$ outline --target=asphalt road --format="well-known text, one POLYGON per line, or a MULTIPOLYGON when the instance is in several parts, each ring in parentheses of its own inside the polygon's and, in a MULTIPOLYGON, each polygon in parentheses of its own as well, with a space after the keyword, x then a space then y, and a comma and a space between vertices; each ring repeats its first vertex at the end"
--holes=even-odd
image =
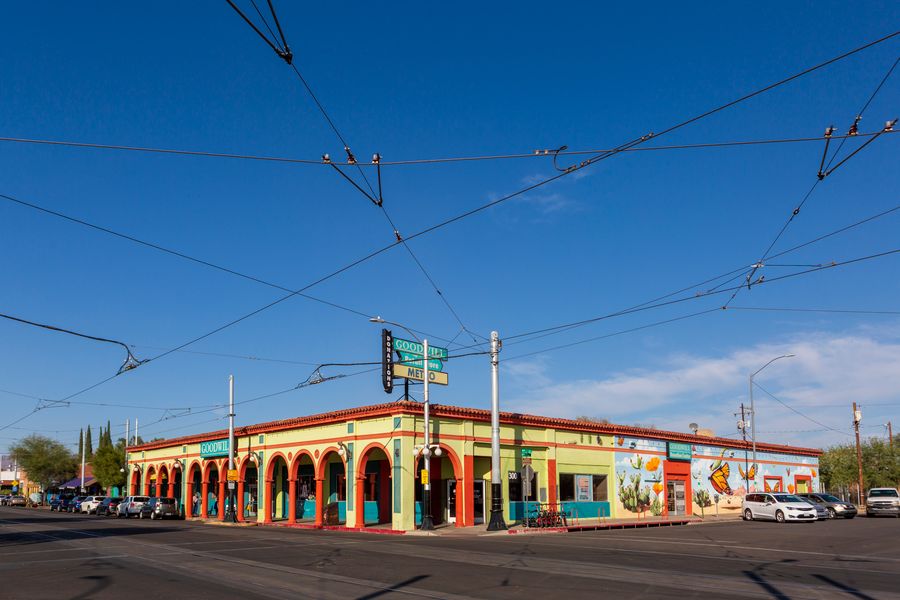
POLYGON ((7 599, 163 598, 167 599, 242 598, 390 599, 399 598, 566 598, 670 598, 737 599, 741 598, 810 599, 815 598, 900 599, 900 519, 865 519, 789 524, 737 521, 666 528, 568 534, 512 535, 389 536, 261 527, 234 528, 177 521, 122 520, 54 513, 43 510, 1 507, 0 512, 0 597, 7 599))

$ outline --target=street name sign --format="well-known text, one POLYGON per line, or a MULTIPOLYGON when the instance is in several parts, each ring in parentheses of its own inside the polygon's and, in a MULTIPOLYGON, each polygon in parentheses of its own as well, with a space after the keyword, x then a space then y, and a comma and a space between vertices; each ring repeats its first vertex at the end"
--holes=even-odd
MULTIPOLYGON (((399 364, 394 362, 395 366, 409 366, 424 369, 424 358, 420 355, 404 351, 398 351, 400 358, 399 364)), ((429 370, 434 371, 443 371, 443 362, 438 359, 428 359, 429 370)))
MULTIPOLYGON (((424 356, 424 347, 421 343, 394 337, 393 340, 393 348, 399 352, 407 352, 411 354, 415 354, 420 357, 424 356)), ((447 359, 449 354, 447 349, 435 346, 429 346, 429 358, 436 359, 447 359)))
MULTIPOLYGON (((424 369, 397 364, 394 364, 394 377, 398 377, 420 381, 424 381, 424 369)), ((429 370, 429 382, 441 385, 448 385, 449 378, 447 373, 429 370)))

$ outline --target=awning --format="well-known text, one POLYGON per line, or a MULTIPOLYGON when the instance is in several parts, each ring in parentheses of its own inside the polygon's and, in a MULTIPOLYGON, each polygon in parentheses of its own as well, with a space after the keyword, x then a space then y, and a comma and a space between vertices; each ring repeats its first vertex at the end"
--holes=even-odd
MULTIPOLYGON (((79 477, 71 480, 61 485, 59 489, 80 489, 81 485, 81 478, 79 477)), ((89 487, 98 483, 95 477, 85 477, 84 482, 84 486, 85 488, 89 487)))

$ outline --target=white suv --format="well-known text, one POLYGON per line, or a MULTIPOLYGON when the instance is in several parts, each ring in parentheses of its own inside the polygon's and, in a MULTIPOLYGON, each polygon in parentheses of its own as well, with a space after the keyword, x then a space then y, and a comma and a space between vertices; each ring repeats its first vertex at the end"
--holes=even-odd
POLYGON ((791 494, 781 493, 751 493, 746 495, 742 503, 742 512, 744 520, 769 519, 782 523, 788 521, 806 521, 815 522, 817 518, 816 509, 809 502, 791 494))
POLYGON ((127 496, 118 506, 118 517, 123 517, 139 516, 144 503, 149 501, 149 496, 127 496))
POLYGON ((81 514, 92 514, 96 512, 97 507, 104 498, 104 496, 87 496, 81 503, 81 514))
POLYGON ((873 488, 869 490, 865 502, 866 516, 869 517, 877 515, 886 515, 900 517, 900 494, 896 488, 873 488))

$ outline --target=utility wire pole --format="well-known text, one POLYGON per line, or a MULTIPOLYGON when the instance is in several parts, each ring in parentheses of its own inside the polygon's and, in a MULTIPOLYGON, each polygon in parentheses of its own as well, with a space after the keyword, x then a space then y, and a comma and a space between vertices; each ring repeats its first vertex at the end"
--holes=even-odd
POLYGON ((858 473, 858 505, 862 505, 863 501, 863 470, 861 449, 859 427, 861 419, 861 411, 858 410, 856 402, 853 402, 852 406, 853 414, 853 424, 855 432, 858 473))
POLYGON ((893 442, 892 425, 891 421, 888 421, 887 424, 888 435, 889 441, 889 446, 892 458, 893 456, 893 442))
MULTIPOLYGON (((234 458, 235 454, 234 449, 235 445, 234 432, 234 419, 235 415, 234 404, 234 376, 229 374, 229 434, 228 457, 228 467, 229 473, 234 470, 234 458)), ((232 522, 236 522, 235 482, 229 480, 227 483, 228 487, 228 513, 225 517, 232 522)))
POLYGON ((423 366, 424 376, 423 385, 424 417, 424 447, 423 451, 425 479, 423 483, 423 504, 421 530, 433 530, 434 526, 431 508, 431 448, 430 425, 429 380, 429 347, 427 339, 423 339, 423 366))
POLYGON ((738 423, 738 427, 741 433, 744 444, 745 464, 744 470, 745 488, 746 493, 750 493, 749 478, 749 462, 747 444, 747 431, 746 431, 748 423, 746 419, 745 403, 741 403, 740 408, 740 420, 738 423))
POLYGON ((499 353, 501 346, 498 331, 492 331, 490 335, 490 354, 492 383, 491 438, 492 461, 491 476, 491 512, 487 531, 507 530, 507 526, 503 517, 502 484, 500 477, 500 434, 499 411, 499 353))
POLYGON ((126 492, 120 495, 124 496, 131 495, 130 486, 129 484, 131 476, 129 468, 128 457, 128 450, 130 438, 130 419, 126 419, 125 426, 125 435, 124 458, 124 471, 125 475, 124 490, 126 492))
POLYGON ((86 452, 85 433, 83 428, 81 431, 81 444, 82 448, 81 465, 80 492, 83 494, 85 491, 84 483, 85 479, 85 468, 86 452))

